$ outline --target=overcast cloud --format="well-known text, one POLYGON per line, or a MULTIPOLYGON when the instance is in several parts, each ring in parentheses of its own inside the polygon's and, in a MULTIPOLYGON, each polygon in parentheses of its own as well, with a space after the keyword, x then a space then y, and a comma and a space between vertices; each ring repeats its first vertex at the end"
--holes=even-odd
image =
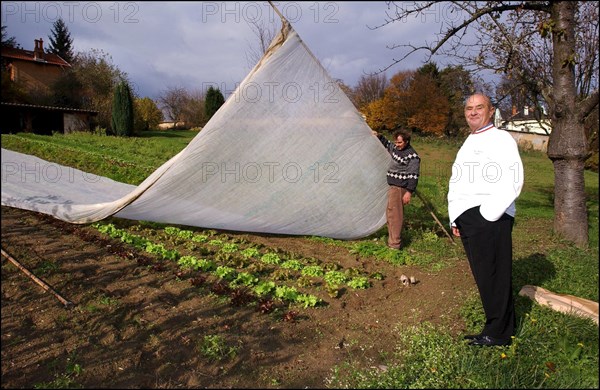
MULTIPOLYGON (((170 87, 183 87, 189 90, 204 90, 210 85, 217 85, 227 97, 251 69, 246 54, 258 41, 248 22, 259 18, 267 23, 278 18, 267 2, 22 2, 2 1, 2 25, 6 27, 8 38, 14 36, 23 49, 33 50, 35 39, 43 38, 44 48, 48 47, 53 23, 61 16, 71 33, 75 53, 97 49, 109 54, 117 67, 127 73, 139 96, 156 99, 160 93, 170 87)), ((401 51, 388 49, 387 45, 432 41, 442 19, 447 17, 443 4, 423 18, 401 22, 375 29, 384 22, 388 8, 384 2, 274 2, 313 53, 328 71, 331 77, 341 79, 349 86, 355 86, 362 75, 385 67, 401 56, 401 51)), ((401 70, 414 69, 422 65, 423 57, 416 55, 385 72, 388 78, 401 70)))

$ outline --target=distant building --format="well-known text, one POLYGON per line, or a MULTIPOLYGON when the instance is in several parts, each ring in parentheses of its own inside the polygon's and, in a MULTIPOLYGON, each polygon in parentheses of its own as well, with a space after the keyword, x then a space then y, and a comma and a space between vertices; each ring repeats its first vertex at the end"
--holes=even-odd
MULTIPOLYGON (((39 134, 50 135, 56 131, 67 133, 78 131, 89 131, 94 128, 98 112, 96 111, 63 107, 47 106, 8 101, 3 98, 0 109, 3 118, 0 124, 1 133, 29 132, 39 134)), ((18 82, 32 95, 51 93, 52 86, 71 65, 59 56, 55 54, 44 52, 42 38, 34 40, 34 51, 2 46, 0 52, 2 61, 3 71, 9 72, 9 79, 13 82, 18 82)))
POLYGON ((187 129, 189 128, 185 121, 173 122, 175 121, 166 121, 164 122, 160 122, 158 125, 158 129, 161 130, 174 130, 187 129))
POLYGON ((52 135, 53 132, 59 131, 65 134, 80 131, 90 131, 94 129, 98 112, 89 110, 67 108, 2 102, 0 105, 0 112, 3 118, 0 124, 1 133, 10 133, 27 132, 44 135, 52 135))
POLYGON ((507 130, 512 131, 549 135, 552 130, 551 122, 544 111, 540 112, 538 110, 530 109, 527 105, 519 112, 515 106, 513 106, 511 115, 502 124, 507 130))
POLYGON ((509 131, 522 149, 527 150, 537 150, 546 152, 549 138, 552 131, 552 124, 545 112, 538 111, 525 106, 522 110, 518 111, 515 105, 510 113, 504 115, 498 108, 494 117, 495 127, 509 131))
POLYGON ((32 91, 49 92, 50 88, 57 79, 63 74, 64 70, 72 66, 59 56, 55 54, 44 52, 43 43, 42 38, 34 40, 35 47, 33 51, 9 47, 1 47, 1 53, 2 61, 10 74, 10 80, 14 82, 18 81, 24 85, 27 90, 32 91))

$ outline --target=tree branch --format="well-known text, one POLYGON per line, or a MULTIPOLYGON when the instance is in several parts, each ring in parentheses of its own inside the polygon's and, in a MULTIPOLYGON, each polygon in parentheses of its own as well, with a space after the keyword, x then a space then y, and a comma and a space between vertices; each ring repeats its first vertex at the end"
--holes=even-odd
POLYGON ((599 103, 599 92, 596 88, 596 90, 583 100, 580 104, 578 115, 578 121, 584 122, 587 117, 591 114, 594 109, 598 107, 599 103))

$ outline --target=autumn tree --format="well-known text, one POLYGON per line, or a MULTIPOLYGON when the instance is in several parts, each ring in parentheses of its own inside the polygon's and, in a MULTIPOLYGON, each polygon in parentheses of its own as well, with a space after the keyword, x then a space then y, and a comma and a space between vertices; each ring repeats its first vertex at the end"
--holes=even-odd
POLYGON ((49 52, 58 55, 67 62, 70 63, 74 60, 74 56, 72 47, 73 41, 67 27, 61 17, 53 23, 53 27, 51 33, 53 35, 49 36, 49 40, 50 38, 49 52))
POLYGON ((416 71, 402 71, 396 74, 391 78, 388 86, 383 93, 383 98, 372 101, 361 109, 367 118, 367 122, 373 129, 390 131, 400 126, 421 132, 425 134, 442 135, 447 125, 449 106, 448 99, 440 90, 436 80, 437 68, 435 68, 435 72, 427 71, 432 69, 429 65, 416 71))
POLYGON ((423 49, 430 56, 448 54, 467 68, 477 72, 491 71, 517 78, 525 86, 532 97, 547 104, 552 127, 547 153, 554 166, 555 181, 554 196, 554 233, 581 246, 588 245, 588 220, 584 176, 585 161, 589 154, 590 141, 585 130, 586 119, 598 108, 598 4, 584 1, 512 2, 497 1, 479 2, 472 1, 454 2, 429 1, 425 2, 397 2, 390 5, 393 10, 381 26, 417 17, 426 18, 443 5, 448 18, 444 18, 438 34, 431 44, 398 44, 394 48, 406 50, 380 73, 423 49))
POLYGON ((98 127, 105 130, 111 128, 112 116, 112 104, 114 89, 119 82, 123 80, 129 84, 127 74, 121 71, 117 66, 112 63, 112 57, 108 54, 100 50, 93 49, 87 52, 81 52, 77 54, 72 66, 74 74, 81 86, 80 97, 80 108, 98 111, 98 127))
POLYGON ((387 116, 388 112, 386 109, 386 104, 384 99, 378 99, 364 106, 362 110, 362 114, 366 117, 366 121, 370 128, 379 132, 382 131, 388 130, 387 123, 387 116))
POLYGON ((369 103, 363 111, 367 118, 367 122, 371 128, 379 131, 384 130, 390 131, 399 126, 408 127, 408 120, 410 113, 408 109, 409 91, 412 80, 416 71, 401 71, 391 77, 388 87, 385 89, 383 99, 377 100, 369 103))
POLYGON ((409 113, 407 120, 408 127, 426 134, 435 135, 443 135, 448 123, 449 111, 450 109, 448 99, 442 92, 439 87, 438 82, 439 70, 435 64, 429 63, 418 69, 411 80, 406 101, 407 109, 409 113))
POLYGON ((435 135, 443 135, 448 123, 449 109, 449 104, 445 95, 441 93, 433 76, 429 74, 416 74, 413 80, 409 90, 407 102, 407 109, 410 113, 407 122, 408 127, 426 134, 435 135))
POLYGON ((145 97, 143 98, 138 98, 134 100, 134 128, 138 131, 146 131, 157 128, 159 123, 163 120, 163 113, 159 109, 155 102, 150 97, 145 97))

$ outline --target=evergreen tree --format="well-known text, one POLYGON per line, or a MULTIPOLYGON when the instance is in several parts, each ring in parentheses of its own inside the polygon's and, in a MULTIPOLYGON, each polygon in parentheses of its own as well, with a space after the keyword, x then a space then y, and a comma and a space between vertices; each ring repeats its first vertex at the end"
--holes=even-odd
POLYGON ((49 52, 58 55, 63 59, 69 63, 73 61, 74 56, 73 54, 72 45, 73 41, 71 37, 67 27, 61 17, 53 24, 52 37, 49 36, 50 41, 49 52))
POLYGON ((132 94, 129 85, 124 81, 120 81, 115 88, 112 109, 112 131, 114 135, 121 136, 132 136, 134 125, 134 112, 132 94))
POLYGON ((7 26, 1 26, 1 46, 3 47, 20 48, 20 46, 17 42, 15 37, 14 36, 8 37, 8 33, 6 31, 7 26))
POLYGON ((214 89, 211 85, 207 91, 205 102, 205 113, 208 121, 224 103, 225 101, 224 97, 218 88, 214 89))

